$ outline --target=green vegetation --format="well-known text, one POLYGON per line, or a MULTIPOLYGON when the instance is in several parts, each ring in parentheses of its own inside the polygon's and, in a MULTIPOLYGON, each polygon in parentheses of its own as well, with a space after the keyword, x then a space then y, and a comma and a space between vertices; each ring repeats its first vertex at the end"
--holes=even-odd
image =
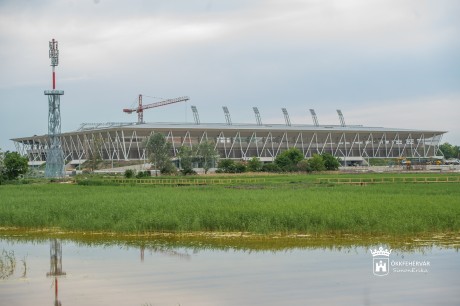
POLYGON ((243 173, 247 171, 248 170, 246 165, 247 164, 242 161, 236 161, 229 159, 220 159, 217 166, 219 168, 215 171, 218 173, 243 173))
POLYGON ((178 153, 180 163, 181 173, 184 175, 192 174, 196 174, 196 173, 193 169, 193 160, 194 158, 192 149, 188 146, 182 146, 179 151, 179 155, 178 153))
POLYGON ((88 159, 83 165, 84 168, 89 168, 90 172, 98 169, 103 161, 102 155, 101 154, 103 145, 103 141, 102 136, 98 136, 98 137, 92 139, 92 144, 91 146, 87 148, 88 154, 88 159))
POLYGON ((339 170, 340 164, 340 160, 329 153, 324 153, 320 155, 314 154, 310 159, 305 159, 301 151, 296 148, 292 148, 283 152, 276 157, 273 163, 269 163, 263 164, 258 158, 254 157, 248 161, 238 161, 227 159, 223 159, 219 161, 218 166, 217 173, 243 173, 248 171, 253 172, 269 172, 273 173, 288 172, 310 172, 314 171, 319 172, 328 170, 329 171, 339 170))
POLYGON ((323 160, 324 164, 326 170, 330 171, 334 171, 339 169, 338 168, 340 167, 340 162, 339 158, 333 156, 332 154, 328 153, 323 153, 321 156, 323 160))
POLYGON ((19 176, 27 173, 28 169, 28 160, 26 157, 22 157, 19 153, 15 152, 10 152, 8 151, 4 153, 0 151, 0 184, 5 181, 9 181, 16 180, 19 176))
POLYGON ((56 227, 64 230, 79 231, 131 233, 172 232, 246 232, 268 234, 276 233, 285 234, 299 233, 308 234, 405 235, 425 233, 456 232, 460 230, 460 190, 457 183, 419 184, 381 184, 363 186, 323 184, 313 184, 319 176, 311 175, 268 175, 262 183, 235 184, 226 186, 184 186, 180 187, 146 186, 86 186, 63 184, 25 185, 6 185, 0 187, 0 226, 39 229, 56 227))
POLYGON ((131 169, 127 169, 126 171, 125 169, 124 176, 124 177, 129 179, 130 178, 136 177, 135 176, 135 170, 131 169))
POLYGON ((172 144, 166 141, 166 139, 164 135, 160 133, 155 133, 148 138, 146 144, 146 150, 149 155, 149 159, 154 167, 159 170, 164 174, 170 174, 175 173, 177 169, 175 167, 172 163, 170 159, 169 155, 172 149, 172 144))
POLYGON ((1 149, 0 147, 0 186, 5 179, 4 174, 5 165, 4 167, 4 154, 1 149))
POLYGON ((199 163, 204 170, 205 174, 207 174, 208 170, 213 167, 214 167, 219 157, 219 156, 214 147, 216 146, 211 142, 206 141, 199 144, 196 149, 196 158, 198 159, 199 163))
POLYGON ((446 159, 456 158, 460 158, 460 147, 452 145, 446 142, 441 145, 440 145, 439 149, 442 153, 446 159))
MULTIPOLYGON (((191 147, 182 146, 178 153, 179 166, 181 169, 181 173, 185 175, 190 174, 196 174, 192 166, 194 162, 200 167, 204 169, 205 175, 209 170, 210 168, 214 167, 219 156, 214 147, 216 146, 211 142, 205 141, 191 147)), ((167 141, 164 135, 160 133, 155 133, 148 138, 145 145, 147 152, 149 155, 149 159, 155 169, 159 169, 161 173, 171 175, 177 173, 177 169, 171 161, 172 143, 167 141)))
POLYGON ((297 171, 297 164, 304 159, 302 152, 298 149, 296 148, 292 148, 283 152, 276 157, 274 163, 284 172, 292 172, 297 171))
POLYGON ((320 155, 314 154, 312 158, 308 161, 308 165, 309 165, 312 171, 322 171, 326 170, 323 159, 322 158, 320 155))
POLYGON ((258 157, 254 157, 248 161, 247 164, 247 170, 251 172, 259 172, 262 170, 263 164, 258 157))

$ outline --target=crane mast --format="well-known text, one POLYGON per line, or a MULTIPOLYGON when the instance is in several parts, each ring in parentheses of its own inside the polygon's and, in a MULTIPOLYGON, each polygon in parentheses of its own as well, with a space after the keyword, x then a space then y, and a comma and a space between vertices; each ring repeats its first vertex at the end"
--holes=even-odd
POLYGON ((143 116, 143 111, 147 109, 163 106, 180 102, 184 102, 189 100, 190 98, 187 96, 180 97, 176 98, 168 99, 162 101, 144 105, 142 103, 142 94, 140 94, 138 98, 138 106, 135 108, 131 108, 123 109, 123 112, 130 114, 134 112, 138 113, 138 124, 144 123, 143 116))

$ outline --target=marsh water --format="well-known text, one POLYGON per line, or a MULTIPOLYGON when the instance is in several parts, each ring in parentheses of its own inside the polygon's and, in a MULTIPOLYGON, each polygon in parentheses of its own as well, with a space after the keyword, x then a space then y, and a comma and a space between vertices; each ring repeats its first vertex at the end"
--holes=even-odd
POLYGON ((0 283, 0 305, 222 305, 460 305, 460 259, 458 237, 447 243, 428 241, 389 243, 360 243, 333 241, 315 243, 261 242, 242 244, 235 240, 216 239, 216 243, 193 241, 169 241, 154 239, 138 240, 94 239, 89 240, 49 237, 33 238, 2 235, 0 239, 1 278, 0 283), (379 250, 390 249, 388 275, 374 275, 373 256, 370 250, 379 250))

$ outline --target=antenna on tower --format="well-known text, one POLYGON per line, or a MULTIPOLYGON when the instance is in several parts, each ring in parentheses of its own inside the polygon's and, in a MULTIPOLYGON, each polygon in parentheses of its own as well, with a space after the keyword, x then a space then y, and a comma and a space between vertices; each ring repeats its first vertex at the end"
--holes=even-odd
POLYGON ((317 116, 314 109, 309 109, 310 112, 313 120, 313 122, 315 126, 319 126, 319 125, 318 121, 317 116))
POLYGON ((222 107, 224 112, 227 125, 232 125, 232 123, 229 111, 227 107, 228 106, 224 106, 222 107))
POLYGON ((193 113, 194 120, 196 125, 200 125, 200 121, 198 112, 196 106, 193 106, 192 104, 191 108, 193 113))
POLYGON ((345 122, 344 117, 341 110, 337 109, 337 114, 338 114, 341 126, 344 127, 346 126, 345 122))
POLYGON ((64 94, 64 91, 56 90, 56 86, 55 67, 58 66, 59 60, 58 42, 53 39, 49 43, 49 58, 51 59, 52 73, 52 90, 45 90, 44 94, 48 96, 49 111, 48 114, 48 129, 49 145, 46 157, 45 177, 64 177, 65 173, 64 164, 64 154, 62 149, 60 137, 61 131, 60 99, 60 96, 64 94))
POLYGON ((261 126, 262 124, 261 117, 259 111, 257 107, 253 107, 253 110, 255 114, 256 120, 257 125, 261 126))
POLYGON ((287 126, 291 126, 290 118, 286 108, 282 108, 282 111, 284 116, 285 122, 287 126))
POLYGON ((55 67, 58 66, 59 62, 59 57, 58 42, 53 39, 49 43, 49 58, 51 59, 52 73, 52 79, 53 89, 54 91, 56 82, 55 76, 55 67))

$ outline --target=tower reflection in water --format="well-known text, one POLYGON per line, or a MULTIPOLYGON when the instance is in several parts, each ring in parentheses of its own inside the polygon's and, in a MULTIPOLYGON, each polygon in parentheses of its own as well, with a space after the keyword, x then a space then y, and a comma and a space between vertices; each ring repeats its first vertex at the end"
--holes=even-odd
POLYGON ((50 240, 50 272, 46 273, 47 277, 54 277, 55 298, 54 302, 54 306, 60 306, 62 305, 58 298, 58 279, 60 276, 64 276, 67 274, 62 269, 62 247, 61 242, 56 239, 50 240))

